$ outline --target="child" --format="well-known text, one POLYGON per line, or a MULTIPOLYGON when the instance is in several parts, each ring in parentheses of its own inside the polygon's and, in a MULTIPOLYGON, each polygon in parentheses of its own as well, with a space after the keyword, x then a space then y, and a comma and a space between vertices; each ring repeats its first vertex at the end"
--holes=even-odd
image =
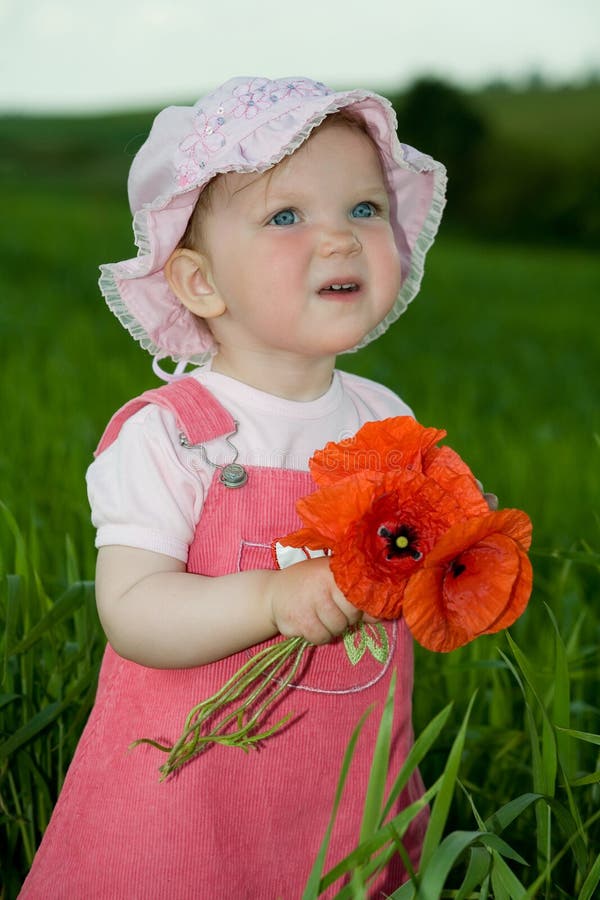
MULTIPOLYGON (((316 449, 354 433, 366 421, 411 413, 388 388, 334 369, 336 355, 363 346, 386 330, 418 291, 425 257, 441 219, 445 182, 443 166, 396 140, 394 113, 386 100, 367 91, 336 92, 305 78, 275 80, 235 78, 191 107, 170 107, 160 114, 131 167, 129 187, 138 257, 102 268, 101 289, 112 311, 155 360, 169 356, 182 363, 170 384, 134 400, 112 418, 87 475, 93 520, 98 529, 97 602, 109 643, 100 674, 97 699, 22 896, 26 898, 136 898, 290 900, 300 897, 327 825, 345 747, 363 711, 376 704, 358 744, 327 860, 331 866, 356 846, 374 740, 391 673, 398 671, 392 768, 397 773, 411 744, 412 649, 403 620, 369 630, 335 585, 325 556, 274 571, 270 543, 298 527, 294 501, 313 489, 307 461, 316 449), (315 645, 269 722, 291 713, 291 723, 254 754, 216 745, 161 784, 157 773, 165 754, 151 745, 128 746, 142 736, 173 744, 191 707, 218 689, 264 643, 281 635, 302 635, 315 645), (359 660, 340 637, 351 625, 359 628, 368 648, 359 660), (182 378, 186 360, 198 367, 182 378)), ((396 856, 373 888, 372 897, 392 892, 406 876, 396 856)), ((404 838, 417 865, 424 824, 422 815, 404 838)), ((401 798, 400 807, 419 799, 424 788, 415 776, 401 798)))

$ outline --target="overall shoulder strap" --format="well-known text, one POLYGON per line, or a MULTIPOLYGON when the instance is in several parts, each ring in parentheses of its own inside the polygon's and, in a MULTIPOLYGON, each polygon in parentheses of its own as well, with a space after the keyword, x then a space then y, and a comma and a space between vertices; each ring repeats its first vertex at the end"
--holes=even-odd
POLYGON ((155 404, 173 413, 178 427, 185 435, 191 444, 204 443, 235 430, 235 421, 210 392, 194 378, 188 377, 158 388, 149 390, 128 402, 112 416, 94 453, 95 457, 111 445, 117 437, 123 424, 140 409, 149 404, 155 404))

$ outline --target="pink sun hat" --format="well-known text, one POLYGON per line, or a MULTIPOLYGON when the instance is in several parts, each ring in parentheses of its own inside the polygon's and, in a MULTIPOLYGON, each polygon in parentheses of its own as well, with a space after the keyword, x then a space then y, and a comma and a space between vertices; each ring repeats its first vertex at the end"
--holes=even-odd
POLYGON ((101 266, 100 289, 111 310, 141 346, 157 357, 202 364, 217 350, 208 327, 179 301, 169 286, 162 269, 182 237, 202 189, 219 173, 262 173, 296 150, 327 116, 349 106, 363 122, 379 153, 391 206, 391 224, 401 261, 402 285, 393 309, 354 349, 362 347, 386 331, 417 294, 423 274, 425 258, 437 232, 445 201, 446 171, 442 164, 397 140, 395 113, 388 99, 366 90, 334 91, 322 84, 300 76, 273 80, 260 77, 235 77, 191 106, 171 106, 157 114, 148 137, 133 160, 127 185, 138 254, 134 259, 101 266))

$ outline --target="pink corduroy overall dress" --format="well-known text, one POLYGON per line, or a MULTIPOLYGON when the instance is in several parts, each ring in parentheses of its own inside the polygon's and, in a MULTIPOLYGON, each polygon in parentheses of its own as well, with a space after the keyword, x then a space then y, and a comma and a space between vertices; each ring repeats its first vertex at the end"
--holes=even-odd
MULTIPOLYGON (((157 768, 166 760, 162 752, 146 744, 128 750, 130 743, 143 736, 173 744, 191 707, 217 690, 260 646, 194 669, 156 670, 122 659, 108 645, 101 668, 96 702, 80 741, 56 807, 20 897, 59 900, 293 900, 300 897, 327 826, 345 748, 363 712, 375 703, 358 743, 327 857, 328 869, 356 846, 376 732, 393 669, 398 673, 391 772, 397 774, 411 745, 412 645, 407 628, 402 621, 385 624, 390 648, 387 659, 378 658, 368 649, 352 663, 342 641, 309 650, 295 684, 286 691, 271 721, 293 712, 293 722, 254 753, 216 745, 162 783, 157 768)), ((187 571, 212 576, 259 568, 273 568, 271 541, 299 527, 294 501, 315 488, 308 472, 247 466, 248 482, 232 490, 213 478, 189 553, 187 571)), ((234 431, 233 420, 207 389, 191 378, 146 393, 125 406, 110 421, 97 452, 111 444, 126 418, 149 401, 170 409, 191 444, 199 444, 234 431)), ((396 856, 370 896, 391 893, 406 876, 396 856)), ((427 813, 423 813, 405 837, 409 854, 417 861, 427 813)), ((399 808, 417 799, 424 790, 416 774, 400 799, 399 808)), ((339 882, 325 896, 333 896, 343 883, 339 882)))

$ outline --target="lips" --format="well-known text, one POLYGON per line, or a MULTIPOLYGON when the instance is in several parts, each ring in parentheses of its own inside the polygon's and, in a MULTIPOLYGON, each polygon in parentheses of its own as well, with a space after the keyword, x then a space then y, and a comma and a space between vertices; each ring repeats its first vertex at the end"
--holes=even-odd
POLYGON ((360 284, 355 281, 349 280, 347 281, 336 281, 327 283, 319 289, 318 293, 322 295, 341 296, 355 293, 360 290, 360 284))

